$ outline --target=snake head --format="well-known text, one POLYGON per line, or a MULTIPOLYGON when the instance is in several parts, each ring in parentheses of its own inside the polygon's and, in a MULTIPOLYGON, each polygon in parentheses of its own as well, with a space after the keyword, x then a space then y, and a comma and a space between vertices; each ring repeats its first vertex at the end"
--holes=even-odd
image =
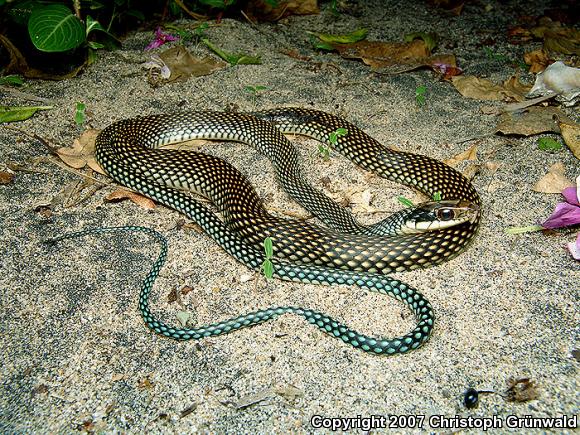
POLYGON ((406 219, 402 228, 402 233, 412 234, 438 230, 462 224, 468 222, 474 223, 479 216, 480 208, 477 204, 463 200, 444 200, 435 202, 425 202, 415 207, 406 219))

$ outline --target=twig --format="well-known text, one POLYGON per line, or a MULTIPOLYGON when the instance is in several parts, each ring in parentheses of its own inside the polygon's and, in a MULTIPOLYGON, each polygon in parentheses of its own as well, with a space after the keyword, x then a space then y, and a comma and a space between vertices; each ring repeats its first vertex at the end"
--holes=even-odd
POLYGON ((84 173, 80 171, 70 167, 62 163, 58 160, 54 158, 49 157, 44 160, 58 166, 66 171, 74 174, 80 177, 90 180, 99 184, 103 186, 111 185, 111 182, 104 182, 84 173))
POLYGON ((37 101, 42 102, 46 104, 53 104, 52 100, 41 97, 28 93, 24 92, 4 86, 0 86, 0 90, 7 93, 12 95, 15 97, 21 98, 32 101, 37 101))
POLYGON ((520 110, 535 105, 539 103, 553 98, 559 94, 555 93, 553 94, 539 97, 529 100, 517 103, 508 104, 504 106, 504 112, 512 112, 520 110))
POLYGON ((198 14, 191 11, 186 7, 182 0, 175 0, 175 3, 181 8, 189 15, 193 18, 197 20, 203 21, 208 19, 208 17, 203 15, 198 14))
POLYGON ((473 141, 474 140, 486 138, 495 136, 495 133, 486 133, 486 134, 471 136, 473 137, 464 138, 457 141, 452 142, 456 144, 461 144, 467 142, 473 141))
POLYGON ((254 21, 251 20, 246 13, 242 10, 240 10, 241 13, 244 17, 250 24, 253 27, 257 30, 260 31, 260 30, 254 21))

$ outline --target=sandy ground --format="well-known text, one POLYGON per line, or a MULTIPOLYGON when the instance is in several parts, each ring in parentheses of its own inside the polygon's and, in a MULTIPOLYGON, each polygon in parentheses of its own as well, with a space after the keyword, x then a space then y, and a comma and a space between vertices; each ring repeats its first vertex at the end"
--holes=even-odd
MULTIPOLYGON (((433 337, 423 348, 403 356, 379 357, 363 353, 327 336, 293 315, 221 337, 194 342, 176 342, 153 334, 144 325, 137 308, 139 285, 158 250, 145 235, 128 234, 77 239, 49 248, 40 243, 45 238, 90 227, 136 224, 153 228, 168 236, 170 255, 153 294, 153 310, 174 324, 178 310, 190 311, 199 324, 262 307, 289 304, 307 306, 327 313, 364 332, 390 336, 406 332, 414 324, 406 308, 397 301, 354 288, 334 288, 260 280, 240 281, 250 271, 228 256, 209 237, 178 225, 185 217, 161 206, 149 212, 129 202, 109 204, 102 199, 117 187, 109 184, 81 203, 68 208, 57 201, 49 214, 41 209, 81 179, 76 175, 38 159, 49 155, 40 140, 0 127, 0 167, 14 161, 37 172, 18 172, 12 185, 0 186, 0 327, 3 343, 0 352, 0 431, 4 433, 97 431, 138 432, 312 432, 311 416, 342 417, 401 415, 499 417, 504 424, 506 416, 573 416, 578 410, 578 362, 571 352, 578 347, 578 266, 563 248, 573 233, 506 236, 504 228, 532 224, 548 217, 559 197, 532 192, 532 186, 554 162, 563 161, 570 179, 578 175, 578 162, 567 149, 551 155, 538 150, 534 138, 489 137, 461 143, 461 139, 490 133, 497 119, 479 112, 484 102, 462 98, 449 83, 436 80, 428 69, 393 76, 375 75, 363 64, 312 51, 305 30, 340 33, 367 26, 370 39, 399 40, 405 32, 435 30, 457 56, 466 73, 501 81, 513 74, 509 65, 486 57, 480 42, 493 35, 497 53, 518 56, 533 48, 507 45, 505 29, 523 12, 518 7, 491 2, 493 9, 486 13, 483 4, 468 5, 461 16, 451 18, 422 5, 410 9, 405 2, 367 2, 358 17, 343 15, 336 19, 326 10, 318 16, 294 17, 255 28, 246 23, 229 20, 207 32, 214 43, 229 50, 262 54, 263 65, 230 67, 206 77, 152 89, 140 64, 150 58, 143 50, 151 33, 129 35, 121 52, 105 53, 79 77, 61 82, 30 82, 23 91, 50 100, 55 107, 14 126, 65 147, 83 130, 74 124, 74 102, 86 102, 91 127, 103 128, 116 120, 137 115, 189 109, 223 110, 234 107, 241 111, 284 106, 313 107, 344 116, 384 143, 444 160, 478 142, 478 163, 498 162, 498 172, 483 170, 473 181, 484 203, 482 227, 468 250, 452 261, 435 268, 396 275, 422 291, 432 303, 438 319, 433 337), (462 393, 469 387, 505 392, 509 378, 531 378, 538 386, 539 398, 523 403, 508 402, 500 393, 482 396, 479 407, 468 411, 462 404, 462 393), (182 298, 183 306, 168 302, 169 292, 187 285, 194 289, 182 298), (415 88, 427 85, 427 105, 419 109, 415 102, 415 88), (293 47, 314 60, 299 61, 280 52, 293 47), (243 88, 249 84, 268 87, 254 100, 243 88)), ((331 177, 330 190, 339 191, 354 186, 371 190, 374 206, 389 213, 400 208, 396 195, 415 196, 408 189, 367 175, 334 153, 328 163, 316 156, 314 142, 296 137, 310 181, 322 187, 321 178, 331 177)), ((302 213, 276 185, 269 162, 246 145, 214 144, 203 148, 230 161, 245 172, 270 207, 302 213)), ((28 103, 0 90, 3 105, 28 103)), ((530 16, 542 12, 540 1, 525 10, 530 16)), ((207 53, 202 46, 189 48, 196 53, 207 53)), ((437 430, 426 420, 421 427, 437 430)), ((366 216, 372 222, 382 215, 366 216)))

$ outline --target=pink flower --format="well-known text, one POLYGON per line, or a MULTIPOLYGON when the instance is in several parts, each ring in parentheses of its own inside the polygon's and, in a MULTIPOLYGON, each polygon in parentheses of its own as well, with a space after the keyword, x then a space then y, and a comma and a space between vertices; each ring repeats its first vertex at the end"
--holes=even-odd
POLYGON ((163 32, 159 26, 155 32, 155 38, 145 49, 145 51, 157 48, 166 43, 178 40, 180 36, 175 36, 169 33, 163 32))
MULTIPOLYGON (((576 180, 577 186, 573 186, 565 188, 562 193, 566 201, 557 204, 555 209, 551 216, 546 221, 541 224, 544 228, 552 229, 564 227, 573 225, 580 224, 580 175, 576 180)), ((575 242, 571 242, 567 244, 567 247, 574 259, 580 260, 580 233, 579 233, 575 242)))
POLYGON ((571 254, 574 259, 580 261, 580 232, 575 242, 568 242, 567 247, 571 254))
POLYGON ((551 216, 546 221, 541 224, 544 228, 551 229, 559 228, 573 225, 580 224, 580 209, 578 189, 577 187, 572 186, 565 189, 562 193, 566 200, 566 202, 562 202, 557 204, 555 209, 551 216))

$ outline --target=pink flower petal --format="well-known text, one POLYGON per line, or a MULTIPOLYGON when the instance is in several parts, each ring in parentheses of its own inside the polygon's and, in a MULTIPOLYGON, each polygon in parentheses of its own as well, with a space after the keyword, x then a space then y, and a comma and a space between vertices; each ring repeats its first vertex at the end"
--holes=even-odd
POLYGON ((145 49, 145 51, 153 49, 159 47, 167 42, 170 42, 178 40, 180 36, 175 36, 169 33, 163 32, 159 26, 155 31, 155 38, 145 49))
POLYGON ((580 205, 579 201, 580 201, 578 190, 575 186, 571 186, 566 188, 562 191, 562 194, 565 198, 568 203, 574 205, 580 205))
POLYGON ((578 224, 580 224, 580 207, 567 203, 558 203, 553 213, 546 221, 541 224, 544 228, 553 229, 578 224))
POLYGON ((577 238, 576 242, 571 242, 567 244, 567 247, 571 254, 574 259, 580 261, 580 232, 577 237, 577 238))
POLYGON ((146 51, 154 49, 160 47, 162 44, 163 43, 158 40, 154 40, 149 44, 147 46, 144 50, 146 51))

